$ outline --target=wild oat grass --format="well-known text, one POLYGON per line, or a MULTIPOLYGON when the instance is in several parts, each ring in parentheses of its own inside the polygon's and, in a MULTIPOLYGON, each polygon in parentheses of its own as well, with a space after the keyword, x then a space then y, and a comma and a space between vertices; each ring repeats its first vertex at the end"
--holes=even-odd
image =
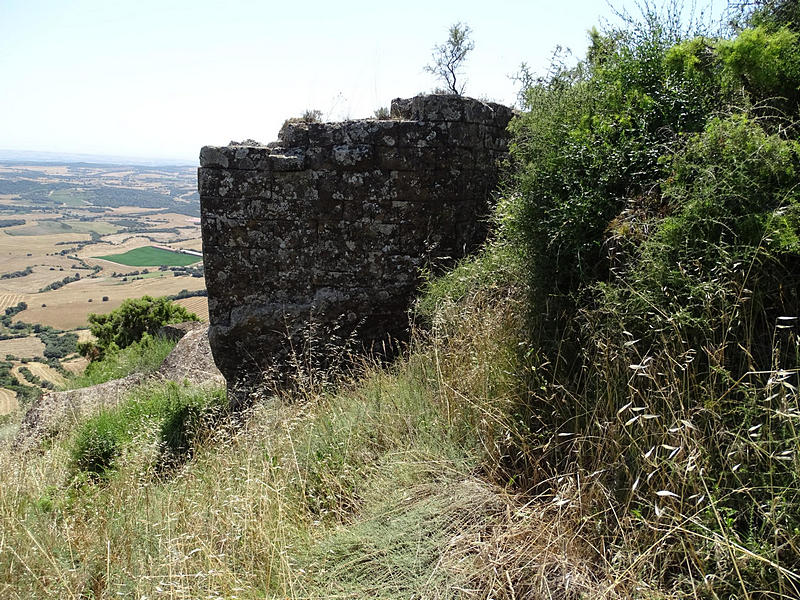
MULTIPOLYGON (((485 537, 511 519, 514 496, 478 477, 503 438, 500 410, 491 405, 510 393, 508 364, 489 366, 487 360, 514 336, 513 302, 490 312, 491 299, 477 295, 460 312, 461 325, 450 323, 447 338, 433 329, 421 346, 389 368, 374 366, 358 381, 341 381, 335 391, 266 397, 248 412, 219 421, 211 434, 198 442, 188 463, 166 474, 152 467, 154 435, 139 419, 126 420, 130 435, 121 438, 114 470, 99 481, 76 475, 70 453, 82 428, 67 433, 41 452, 17 456, 5 448, 0 456, 0 516, 0 593, 10 598, 213 597, 232 598, 483 597, 483 576, 475 579, 485 537)), ((141 390, 130 402, 145 406, 150 402, 141 390)))

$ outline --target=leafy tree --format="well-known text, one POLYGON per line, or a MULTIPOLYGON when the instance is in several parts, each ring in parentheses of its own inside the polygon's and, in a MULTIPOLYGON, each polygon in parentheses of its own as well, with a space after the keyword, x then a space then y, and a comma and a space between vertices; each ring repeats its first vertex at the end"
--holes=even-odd
POLYGON ((165 297, 153 298, 148 295, 137 299, 126 299, 119 308, 107 314, 89 314, 90 332, 98 339, 95 343, 87 343, 79 344, 79 352, 92 360, 102 359, 107 352, 126 347, 139 340, 146 334, 155 335, 163 325, 188 321, 199 321, 197 315, 189 311, 184 307, 174 303, 165 297))
POLYGON ((432 63, 424 67, 425 71, 445 82, 447 92, 456 95, 462 95, 465 87, 465 82, 459 82, 458 78, 462 75, 461 68, 469 52, 474 49, 474 43, 470 37, 472 31, 468 25, 459 22, 450 26, 448 38, 445 43, 435 46, 432 53, 432 63))
POLYGON ((765 26, 770 29, 778 29, 785 26, 796 31, 800 31, 800 4, 795 0, 739 0, 728 3, 735 24, 741 27, 752 26, 765 26))

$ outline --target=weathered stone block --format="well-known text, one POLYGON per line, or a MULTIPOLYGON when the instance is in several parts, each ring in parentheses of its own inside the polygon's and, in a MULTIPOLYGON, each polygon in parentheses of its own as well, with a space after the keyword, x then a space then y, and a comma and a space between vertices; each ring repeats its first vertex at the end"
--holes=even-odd
POLYGON ((243 170, 221 169, 205 167, 199 169, 198 180, 198 186, 201 197, 207 196, 221 198, 270 198, 273 178, 271 171, 261 170, 243 170))

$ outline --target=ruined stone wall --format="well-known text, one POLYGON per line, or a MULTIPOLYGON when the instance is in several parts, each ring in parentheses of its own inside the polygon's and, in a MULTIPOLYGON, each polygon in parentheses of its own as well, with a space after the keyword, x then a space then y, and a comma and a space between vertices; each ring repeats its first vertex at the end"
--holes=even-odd
POLYGON ((307 351, 308 323, 316 334, 314 353, 322 353, 332 337, 357 339, 358 344, 369 346, 390 336, 401 336, 408 326, 407 313, 424 266, 449 264, 480 244, 484 237, 487 202, 497 182, 497 163, 506 151, 506 127, 512 115, 508 107, 461 97, 433 95, 392 102, 391 119, 319 123, 287 122, 279 134, 279 141, 265 146, 247 143, 201 149, 199 176, 205 268, 211 325, 209 335, 215 360, 230 385, 246 375, 286 362, 292 354, 302 355, 307 351))

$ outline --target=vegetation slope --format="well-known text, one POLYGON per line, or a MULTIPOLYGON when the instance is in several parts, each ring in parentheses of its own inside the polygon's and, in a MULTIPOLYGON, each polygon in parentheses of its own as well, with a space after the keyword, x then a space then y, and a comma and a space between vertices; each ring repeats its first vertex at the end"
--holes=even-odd
POLYGON ((407 598, 795 598, 800 596, 800 525, 797 386, 800 253, 800 142, 800 13, 795 2, 761 1, 721 34, 688 25, 676 12, 645 11, 622 27, 592 32, 592 48, 577 66, 555 63, 546 78, 526 77, 523 113, 515 121, 507 181, 496 209, 494 237, 481 253, 429 284, 418 306, 416 338, 406 354, 389 367, 365 365, 349 379, 329 381, 323 373, 298 372, 296 392, 268 395, 247 414, 227 414, 221 390, 196 390, 177 383, 139 390, 121 406, 68 429, 38 455, 0 454, 0 592, 10 597, 407 598))

